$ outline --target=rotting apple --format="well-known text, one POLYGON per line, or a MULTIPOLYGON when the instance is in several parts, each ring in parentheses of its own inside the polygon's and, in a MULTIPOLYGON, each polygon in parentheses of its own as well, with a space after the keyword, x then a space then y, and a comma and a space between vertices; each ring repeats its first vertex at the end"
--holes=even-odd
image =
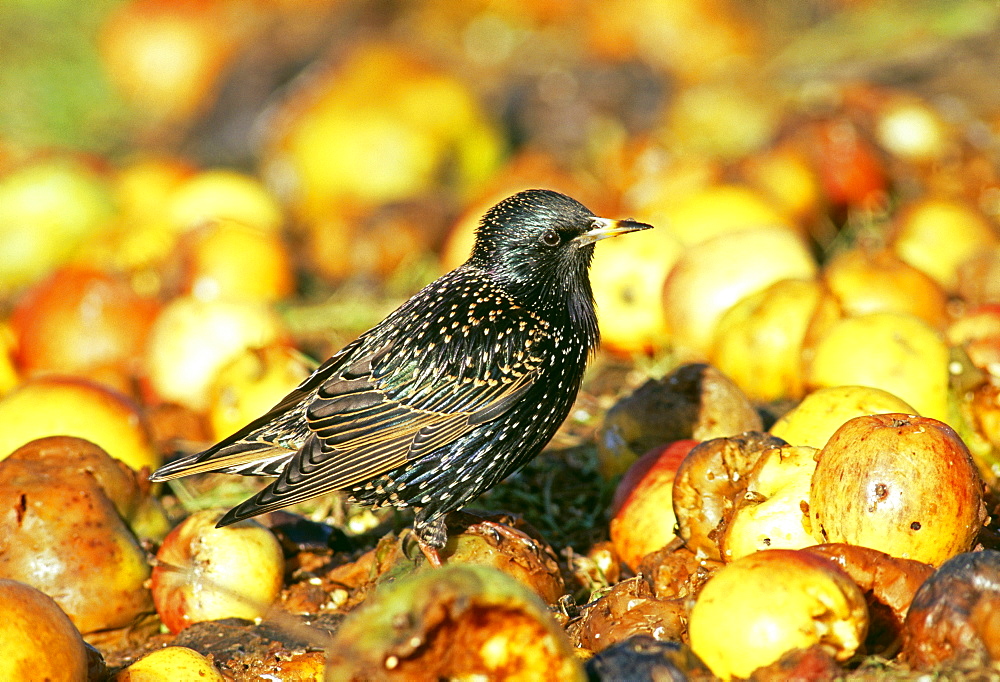
POLYGON ((152 574, 151 589, 157 612, 168 629, 175 633, 196 622, 226 618, 242 618, 251 620, 263 617, 280 592, 283 583, 284 559, 280 544, 272 532, 256 521, 246 520, 221 528, 215 528, 222 512, 205 510, 190 516, 166 536, 158 552, 152 574))
POLYGON ((757 668, 773 663, 788 651, 819 645, 841 661, 849 659, 863 643, 869 622, 868 611, 862 590, 831 560, 801 551, 774 549, 760 551, 728 564, 711 578, 698 596, 690 615, 689 634, 692 650, 722 679, 747 678, 757 668))
POLYGON ((31 441, 0 463, 0 576, 28 583, 53 597, 81 632, 91 638, 116 629, 133 628, 152 613, 152 601, 145 583, 151 573, 146 554, 122 515, 134 516, 142 500, 135 474, 111 459, 94 444, 74 438, 55 437, 31 441))
POLYGON ((810 512, 814 534, 829 542, 844 542, 877 549, 894 556, 922 561, 937 566, 953 556, 969 549, 987 518, 983 497, 983 481, 968 449, 951 427, 935 419, 897 413, 857 417, 848 421, 836 431, 820 453, 810 492, 810 512))
POLYGON ((808 515, 810 487, 818 450, 812 447, 788 445, 769 449, 762 453, 747 477, 745 494, 736 502, 733 514, 720 537, 719 544, 722 560, 729 562, 763 549, 800 549, 817 543, 811 532, 808 515))
POLYGON ((578 681, 585 679, 581 665, 563 629, 556 623, 543 601, 516 580, 490 567, 471 565, 447 565, 435 570, 419 571, 385 586, 345 618, 327 649, 329 679, 377 679, 396 680, 486 677, 490 678, 551 679, 578 681))
POLYGON ((950 559, 925 581, 916 592, 906 616, 903 634, 903 657, 909 665, 920 668, 936 667, 949 661, 959 660, 964 664, 993 667, 1000 656, 1000 553, 994 549, 960 554, 950 559))
POLYGON ((730 519, 739 497, 746 492, 747 477, 763 453, 786 443, 768 434, 759 432, 747 432, 735 436, 706 440, 691 449, 678 468, 672 491, 674 509, 678 522, 679 535, 684 541, 686 546, 700 558, 721 559, 719 538, 730 519))
POLYGON ((662 379, 651 379, 609 409, 597 434, 598 468, 608 478, 622 473, 645 452, 656 446, 683 439, 703 440, 762 429, 761 418, 745 394, 728 378, 712 366, 700 363, 682 365, 662 379))

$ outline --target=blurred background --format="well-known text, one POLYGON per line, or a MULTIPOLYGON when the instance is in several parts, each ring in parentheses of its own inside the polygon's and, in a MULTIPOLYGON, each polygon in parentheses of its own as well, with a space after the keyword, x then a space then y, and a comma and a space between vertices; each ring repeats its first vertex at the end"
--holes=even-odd
MULTIPOLYGON (((676 469, 696 442, 766 429, 795 445, 820 447, 850 418, 875 412, 917 414, 949 423, 969 448, 977 468, 960 481, 888 466, 914 500, 959 500, 972 517, 955 519, 944 503, 890 527, 935 550, 930 558, 901 543, 886 551, 936 564, 978 542, 1000 548, 1000 86, 1000 2, 978 0, 0 0, 0 461, 0 549, 6 572, 52 594, 113 668, 161 645, 147 556, 181 518, 199 509, 234 506, 264 481, 210 474, 151 487, 144 474, 180 452, 195 452, 263 414, 329 356, 469 253, 478 216, 505 196, 533 186, 562 190, 604 217, 639 219, 657 228, 598 245, 591 272, 603 339, 572 412, 549 448, 474 505, 520 513, 552 546, 538 581, 552 580, 546 599, 565 618, 616 583, 613 600, 596 602, 593 632, 576 626, 574 643, 594 651, 638 631, 679 639, 706 557, 729 558, 783 541, 811 546, 802 521, 816 460, 807 446, 780 475, 694 463, 684 475, 696 505, 671 492, 676 469), (790 531, 743 522, 720 534, 722 510, 754 513, 770 488, 790 531), (698 521, 704 545, 659 555, 679 529, 698 521), (657 612, 644 581, 621 580, 631 569, 657 578, 657 612), (981 529, 978 475, 988 484, 989 529, 981 529)), ((330 495, 293 508, 331 531, 280 512, 261 519, 279 531, 290 562, 277 630, 304 612, 338 619, 367 595, 390 533, 409 524, 389 511, 371 512, 330 495)), ((247 645, 204 628, 212 643, 232 641, 231 659, 284 660, 270 644, 247 645)), ((960 628, 935 615, 929 628, 949 657, 960 628)), ((956 621, 997 625, 975 609, 958 600, 956 621)), ((532 541, 501 543, 537 563, 543 554, 532 541)), ((966 595, 959 585, 952 571, 931 592, 966 595)), ((36 637, 40 662, 67 648, 36 637)), ((866 445, 852 471, 880 467, 866 445)), ((238 576, 256 561, 227 550, 242 566, 222 570, 238 576)), ((944 462, 945 451, 922 445, 927 462, 944 462)), ((718 619, 742 623, 728 598, 718 619)), ((421 644, 417 666, 443 649, 421 644)), ((879 560, 860 555, 866 577, 879 560)), ((867 653, 897 652, 883 641, 867 653)), ((517 557, 503 566, 537 566, 517 557)))

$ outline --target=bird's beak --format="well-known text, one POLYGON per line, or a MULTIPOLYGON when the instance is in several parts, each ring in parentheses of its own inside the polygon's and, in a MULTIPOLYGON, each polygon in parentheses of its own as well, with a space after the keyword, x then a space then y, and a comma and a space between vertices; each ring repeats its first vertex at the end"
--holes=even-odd
POLYGON ((592 221, 592 229, 574 238, 573 242, 580 246, 591 244, 600 240, 640 230, 651 229, 652 225, 630 220, 615 220, 595 217, 592 221))

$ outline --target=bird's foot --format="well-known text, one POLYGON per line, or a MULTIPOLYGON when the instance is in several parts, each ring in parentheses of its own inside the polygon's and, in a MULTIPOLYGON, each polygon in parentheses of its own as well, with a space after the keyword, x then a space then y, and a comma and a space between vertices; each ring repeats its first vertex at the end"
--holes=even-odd
POLYGON ((435 567, 442 567, 442 561, 439 551, 447 544, 447 529, 444 518, 439 517, 429 521, 424 520, 419 512, 418 513, 413 528, 412 537, 423 555, 430 564, 435 567))
POLYGON ((430 565, 439 568, 442 566, 442 561, 438 549, 425 541, 417 534, 416 539, 417 545, 430 565))

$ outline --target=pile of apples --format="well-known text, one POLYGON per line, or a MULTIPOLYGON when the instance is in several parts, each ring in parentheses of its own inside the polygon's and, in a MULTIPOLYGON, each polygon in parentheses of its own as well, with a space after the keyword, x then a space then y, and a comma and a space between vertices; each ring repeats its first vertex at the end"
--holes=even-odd
MULTIPOLYGON (((109 85, 132 114, 128 152, 86 153, 0 139, 0 601, 0 677, 7 679, 240 679, 251 672, 287 679, 450 678, 619 679, 638 670, 691 678, 799 677, 993 670, 1000 659, 998 503, 1000 484, 1000 116, 901 88, 829 77, 802 87, 761 75, 778 38, 763 19, 727 0, 682 3, 630 2, 379 3, 224 0, 122 0, 103 17, 93 42, 109 85), (220 509, 200 509, 189 488, 153 486, 147 476, 168 457, 209 445, 266 411, 302 380, 321 359, 378 319, 378 311, 468 257, 478 216, 498 199, 532 186, 574 195, 599 215, 628 215, 657 228, 598 246, 591 271, 604 345, 568 431, 594 456, 594 476, 617 488, 593 547, 553 547, 531 525, 509 515, 451 515, 444 570, 429 570, 382 518, 320 507, 214 529, 220 509), (250 132, 253 171, 180 152, 212 123, 248 72, 272 75, 308 60, 312 66, 293 81, 268 91, 250 132), (214 649, 224 628, 240 645, 214 649), (353 308, 330 302, 374 295, 353 308), (329 519, 352 537, 339 544, 329 519)), ((873 2, 828 2, 831 19, 877 17, 873 2)))

